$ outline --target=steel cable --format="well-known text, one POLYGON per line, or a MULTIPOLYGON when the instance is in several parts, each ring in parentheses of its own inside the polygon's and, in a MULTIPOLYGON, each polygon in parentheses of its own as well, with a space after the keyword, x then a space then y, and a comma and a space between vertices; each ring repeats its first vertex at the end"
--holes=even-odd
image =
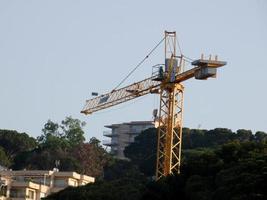
POLYGON ((137 64, 124 79, 112 90, 115 90, 119 88, 117 87, 120 87, 134 71, 144 63, 146 59, 148 59, 151 54, 158 48, 156 47, 159 47, 161 43, 165 40, 165 37, 163 37, 151 51, 137 64))

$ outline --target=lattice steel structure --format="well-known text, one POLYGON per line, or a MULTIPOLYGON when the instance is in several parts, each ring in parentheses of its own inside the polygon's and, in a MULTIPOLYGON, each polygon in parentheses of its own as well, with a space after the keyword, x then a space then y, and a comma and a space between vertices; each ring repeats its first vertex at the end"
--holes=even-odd
POLYGON ((175 173, 180 173, 181 150, 182 142, 183 107, 183 95, 184 89, 182 82, 194 77, 197 79, 204 80, 211 77, 216 77, 217 68, 224 66, 226 62, 217 60, 217 55, 213 61, 210 56, 209 60, 203 58, 196 60, 191 63, 194 67, 191 69, 184 71, 182 65, 184 59, 183 55, 176 56, 176 32, 169 32, 165 31, 165 65, 159 68, 159 73, 141 81, 122 88, 114 90, 110 92, 86 101, 86 103, 81 113, 88 114, 111 107, 116 105, 151 93, 156 93, 160 94, 160 104, 158 120, 158 137, 157 152, 156 177, 157 180, 164 176, 175 173))
POLYGON ((158 132, 157 162, 156 177, 158 179, 169 174, 176 173, 180 173, 180 163, 182 139, 182 124, 183 102, 183 93, 184 89, 182 85, 178 83, 174 85, 171 85, 167 88, 165 88, 161 91, 160 98, 159 123, 158 132))
POLYGON ((180 65, 177 65, 178 61, 176 58, 176 32, 165 32, 165 66, 166 76, 162 82, 160 96, 160 103, 158 123, 159 123, 158 132, 157 155, 156 178, 158 179, 169 174, 180 173, 180 163, 182 139, 182 124, 183 102, 183 94, 184 88, 181 83, 176 83, 174 78, 172 80, 172 74, 177 74, 181 73, 182 65, 182 59, 180 56, 180 65))

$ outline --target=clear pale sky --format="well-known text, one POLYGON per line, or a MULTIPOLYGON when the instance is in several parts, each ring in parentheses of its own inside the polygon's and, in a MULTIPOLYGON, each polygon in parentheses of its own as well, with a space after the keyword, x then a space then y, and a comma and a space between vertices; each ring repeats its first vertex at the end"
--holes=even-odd
MULTIPOLYGON (((218 127, 225 127, 234 130, 241 128, 267 132, 267 0, 203 0, 195 1, 191 0, 181 1, 137 0, 133 1, 119 0, 106 1, 74 0, 0 0, 0 129, 14 129, 20 132, 26 132, 30 135, 35 137, 41 134, 41 129, 48 119, 59 122, 70 115, 86 122, 86 138, 94 136, 102 140, 104 125, 137 120, 152 120, 152 110, 158 106, 158 96, 150 95, 133 102, 129 102, 90 116, 85 116, 80 113, 86 99, 90 98, 91 92, 108 92, 116 86, 126 75, 148 52, 163 36, 164 30, 176 31, 183 53, 187 56, 196 59, 200 57, 200 53, 218 55, 220 59, 228 62, 226 67, 219 69, 217 79, 205 81, 190 80, 185 83, 184 126, 192 128, 200 127, 210 129, 218 127)), ((163 45, 153 55, 125 84, 144 79, 151 75, 151 66, 163 62, 163 45)))

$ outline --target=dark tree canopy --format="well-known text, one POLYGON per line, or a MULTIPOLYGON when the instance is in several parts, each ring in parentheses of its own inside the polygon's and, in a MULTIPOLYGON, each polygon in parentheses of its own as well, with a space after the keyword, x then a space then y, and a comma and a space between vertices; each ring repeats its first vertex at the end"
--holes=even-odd
POLYGON ((157 145, 157 135, 156 130, 155 128, 151 128, 144 131, 139 135, 135 137, 135 142, 131 144, 125 148, 124 153, 131 161, 139 167, 140 171, 146 175, 147 176, 153 176, 155 172, 156 151, 157 145))
POLYGON ((174 199, 189 200, 236 200, 255 199, 263 200, 267 199, 267 133, 259 131, 254 134, 249 130, 240 129, 234 132, 229 129, 219 128, 211 130, 204 130, 184 128, 183 131, 181 173, 165 177, 156 182, 152 180, 155 170, 157 135, 157 129, 150 129, 146 130, 136 137, 134 142, 125 149, 125 154, 129 159, 129 161, 115 159, 101 146, 100 141, 92 137, 89 142, 85 142, 83 129, 84 123, 77 119, 68 117, 59 124, 50 120, 45 124, 42 136, 38 137, 38 142, 24 133, 17 133, 16 131, 0 130, 0 165, 10 166, 15 169, 53 169, 56 160, 60 160, 59 170, 75 171, 97 177, 96 183, 76 188, 68 188, 58 193, 53 194, 46 198, 52 200, 66 199, 81 200, 93 199, 100 200, 112 199, 121 200, 144 200, 148 199, 159 200, 170 200, 174 199))
POLYGON ((3 149, 8 157, 11 159, 12 159, 18 154, 25 151, 29 151, 37 147, 37 143, 35 139, 29 136, 25 133, 18 133, 17 131, 11 130, 0 130, 0 145, 3 149))
POLYGON ((0 148, 0 165, 3 167, 9 167, 11 165, 11 161, 10 160, 7 156, 3 148, 1 146, 0 148))
POLYGON ((93 137, 88 143, 84 143, 79 145, 74 148, 71 155, 77 160, 79 161, 79 167, 77 170, 78 172, 89 175, 95 177, 102 177, 104 172, 104 166, 109 162, 110 158, 108 154, 100 144, 100 141, 93 137))

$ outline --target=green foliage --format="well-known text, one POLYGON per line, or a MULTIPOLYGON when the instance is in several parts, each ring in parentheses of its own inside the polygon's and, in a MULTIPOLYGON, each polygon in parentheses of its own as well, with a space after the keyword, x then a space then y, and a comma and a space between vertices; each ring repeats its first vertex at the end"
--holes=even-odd
POLYGON ((60 130, 60 125, 50 120, 49 119, 42 130, 43 134, 41 136, 37 137, 37 139, 39 143, 42 148, 57 148, 59 147, 65 149, 69 147, 69 143, 68 142, 64 137, 64 132, 60 130))
MULTIPOLYGON (((219 128, 212 130, 200 130, 183 128, 183 156, 180 176, 187 177, 184 184, 180 185, 182 192, 176 196, 182 199, 266 199, 265 187, 267 186, 267 163, 266 159, 267 151, 267 134, 263 132, 257 132, 254 136, 250 130, 239 129, 236 133, 228 129, 219 128)), ((140 165, 144 156, 148 156, 150 151, 155 143, 153 140, 156 140, 156 129, 150 136, 146 131, 137 137, 135 142, 128 147, 125 152, 134 164, 138 165, 142 169, 140 165)), ((167 187, 165 178, 165 183, 159 182, 154 182, 147 186, 148 189, 144 195, 144 199, 169 199, 168 195, 175 191, 169 191, 171 186, 167 187)), ((155 159, 145 164, 148 166, 155 165, 155 159)), ((146 173, 147 176, 153 172, 146 173)), ((175 198, 175 195, 169 198, 175 198)))
POLYGON ((185 175, 190 176, 195 175, 208 176, 214 176, 217 172, 221 170, 223 166, 223 161, 216 154, 213 150, 209 149, 197 149, 193 150, 190 150, 184 151, 182 165, 181 169, 185 175))
POLYGON ((185 194, 184 190, 185 186, 185 179, 183 175, 171 175, 156 181, 158 182, 153 181, 147 184, 146 189, 142 196, 141 200, 153 199, 154 200, 168 200, 179 199, 183 199, 185 198, 185 194))
POLYGON ((79 173, 86 174, 98 178, 103 176, 104 167, 110 159, 108 154, 100 144, 100 141, 92 137, 88 143, 84 143, 85 140, 83 128, 86 124, 75 118, 68 117, 59 124, 49 120, 47 122, 42 130, 43 134, 38 139, 39 145, 35 148, 29 151, 25 151, 18 154, 14 159, 13 169, 27 169, 50 170, 56 167, 55 161, 60 161, 59 169, 65 171, 75 171, 79 173))
POLYGON ((79 162, 74 158, 70 156, 70 153, 60 148, 55 148, 53 147, 52 149, 45 147, 47 148, 38 148, 28 152, 24 152, 20 154, 15 158, 13 167, 12 168, 17 170, 21 169, 36 170, 49 170, 53 169, 56 165, 55 166, 55 161, 58 160, 60 161, 60 167, 59 165, 60 170, 69 171, 74 171, 79 168, 79 162))
POLYGON ((233 140, 236 138, 236 134, 229 129, 222 128, 218 128, 211 130, 192 129, 184 128, 183 131, 183 149, 188 149, 204 147, 215 147, 217 146, 233 140))
POLYGON ((151 128, 144 131, 139 135, 135 137, 135 142, 131 144, 125 148, 124 153, 133 163, 139 167, 140 171, 146 175, 147 176, 153 176, 155 173, 155 168, 156 156, 157 140, 157 136, 156 129, 155 128, 151 128))
POLYGON ((75 171, 97 177, 96 183, 76 188, 68 188, 58 193, 53 194, 45 199, 52 200, 64 199, 83 200, 91 199, 100 200, 105 199, 118 200, 144 200, 148 199, 159 200, 179 199, 186 200, 220 200, 267 199, 267 133, 257 131, 254 136, 250 130, 239 129, 236 133, 228 129, 219 128, 211 130, 183 129, 183 145, 181 169, 181 174, 176 174, 163 178, 156 182, 150 180, 155 171, 157 135, 157 129, 148 129, 136 137, 134 142, 125 149, 125 154, 131 161, 113 159, 100 144, 100 141, 93 137, 85 144, 83 127, 84 123, 79 120, 68 117, 59 124, 48 120, 43 129, 43 135, 38 138, 38 143, 26 134, 14 131, 0 130, 0 164, 8 167, 11 163, 14 169, 52 169, 55 165, 55 160, 60 160, 60 170, 75 171))
POLYGON ((133 200, 140 199, 141 197, 142 192, 144 189, 144 183, 139 181, 135 179, 123 178, 111 181, 100 181, 96 183, 92 184, 90 184, 76 188, 68 188, 65 190, 55 194, 53 194, 44 199, 49 200, 55 200, 59 199, 70 200, 93 200, 91 199, 98 200, 133 200))
POLYGON ((267 140, 267 134, 265 132, 259 131, 257 133, 256 131, 254 138, 255 136, 255 141, 260 142, 266 142, 267 140))
POLYGON ((206 200, 225 200, 266 199, 267 195, 266 187, 267 185, 267 144, 254 142, 237 142, 223 145, 216 149, 205 149, 187 150, 182 167, 182 173, 176 176, 181 178, 178 180, 172 176, 164 178, 157 182, 153 182, 147 185, 142 199, 165 199, 206 200), (173 184, 169 182, 170 177, 175 180, 173 184), (180 185, 174 187, 178 182, 180 185))
POLYGON ((239 129, 236 134, 239 141, 243 142, 248 141, 250 141, 253 137, 251 130, 239 129))
POLYGON ((105 167, 104 174, 104 179, 109 181, 113 180, 120 179, 123 177, 126 178, 130 178, 138 180, 144 180, 145 178, 145 176, 141 173, 136 165, 133 165, 130 161, 122 160, 118 160, 114 159, 105 167))
MULTIPOLYGON (((250 130, 239 129, 236 133, 231 131, 230 129, 221 128, 217 128, 212 130, 207 130, 195 129, 183 128, 183 139, 182 143, 183 153, 183 168, 186 169, 187 167, 187 162, 199 162, 195 164, 205 167, 206 164, 204 158, 208 159, 215 159, 213 165, 210 170, 214 171, 219 170, 223 162, 214 158, 217 156, 210 152, 204 150, 207 148, 217 149, 219 145, 228 144, 223 146, 221 158, 225 159, 225 162, 231 162, 233 158, 235 160, 241 156, 246 156, 246 152, 243 147, 241 152, 238 150, 239 146, 239 142, 245 142, 241 144, 248 147, 245 148, 254 148, 249 146, 254 144, 252 143, 244 143, 249 141, 253 142, 257 142, 257 145, 261 143, 266 143, 267 139, 267 134, 263 132, 257 132, 254 136, 250 130), (187 151, 191 149, 195 151, 187 151), (188 157, 192 159, 185 159, 188 157), (197 147, 199 149, 196 151, 197 147), (198 163, 201 161, 202 163, 198 163)), ((155 172, 156 159, 157 137, 157 129, 153 128, 141 132, 141 134, 135 137, 135 142, 126 147, 124 153, 132 162, 133 164, 138 166, 141 172, 148 176, 153 176, 155 172)))
POLYGON ((0 130, 0 146, 2 147, 9 159, 13 159, 16 155, 22 152, 27 151, 34 149, 37 145, 37 143, 35 139, 31 137, 30 137, 25 133, 18 133, 17 131, 9 130, 0 130))
POLYGON ((0 165, 5 167, 9 167, 11 164, 11 162, 8 158, 3 148, 1 146, 0 149, 0 165))
POLYGON ((66 117, 66 119, 62 121, 60 125, 50 120, 47 121, 47 122, 42 130, 43 134, 39 138, 38 136, 38 141, 45 147, 58 147, 58 146, 64 149, 75 146, 81 144, 85 141, 83 127, 85 126, 85 122, 81 122, 81 121, 77 119, 73 119, 72 117, 66 117))
POLYGON ((85 141, 84 132, 82 128, 87 124, 84 122, 79 121, 81 120, 70 118, 72 117, 66 117, 66 119, 62 121, 61 126, 61 127, 63 131, 63 137, 69 142, 71 146, 75 146, 81 144, 85 141))
POLYGON ((212 193, 212 182, 211 178, 204 177, 199 175, 192 175, 194 176, 190 176, 186 182, 185 190, 186 196, 188 199, 193 200, 208 200, 212 199, 210 194, 212 193))
POLYGON ((228 199, 267 199, 267 193, 266 189, 267 183, 267 158, 266 154, 262 154, 261 156, 251 157, 237 161, 234 165, 226 167, 217 174, 215 183, 216 187, 213 195, 215 199, 223 199, 221 200, 228 199))
POLYGON ((74 171, 80 169, 80 164, 75 157, 71 156, 72 149, 78 145, 82 144, 84 140, 84 133, 82 128, 85 124, 78 119, 74 119, 70 117, 66 117, 66 119, 62 121, 61 125, 58 124, 50 120, 45 124, 42 130, 43 134, 39 137, 37 139, 39 143, 38 147, 30 151, 20 153, 14 158, 14 162, 13 169, 38 169, 43 170, 52 169, 55 167, 55 163, 58 159, 60 162, 60 170, 74 171))
POLYGON ((71 156, 76 159, 77 163, 79 163, 79 167, 75 170, 81 173, 89 175, 95 177, 99 177, 99 178, 103 176, 104 166, 107 165, 110 160, 110 156, 100 144, 100 141, 93 137, 88 143, 83 143, 78 145, 74 148, 72 150, 71 156))

